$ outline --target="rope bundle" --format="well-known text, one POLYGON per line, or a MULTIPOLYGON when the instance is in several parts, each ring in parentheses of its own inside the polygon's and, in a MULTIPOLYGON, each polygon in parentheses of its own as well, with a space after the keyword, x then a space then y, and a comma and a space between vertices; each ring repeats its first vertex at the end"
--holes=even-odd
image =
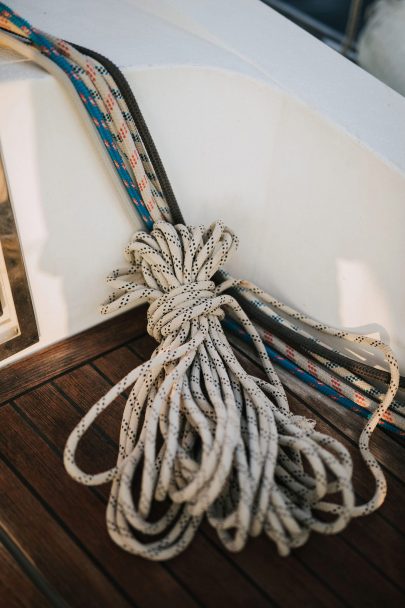
POLYGON ((69 437, 65 453, 65 465, 70 475, 82 483, 93 485, 113 481, 107 515, 109 532, 117 543, 130 552, 155 560, 169 559, 181 552, 191 541, 204 513, 228 549, 235 551, 243 547, 249 535, 258 535, 263 531, 276 542, 279 552, 285 556, 291 548, 303 544, 312 530, 333 534, 348 524, 354 508, 354 495, 351 483, 352 463, 347 450, 335 440, 316 431, 311 420, 292 415, 283 389, 255 329, 234 299, 221 293, 227 285, 215 287, 210 278, 227 260, 237 243, 235 236, 219 222, 207 229, 157 222, 152 233, 137 232, 126 251, 130 267, 114 271, 109 279, 117 288, 103 308, 104 313, 143 300, 149 301, 148 332, 161 343, 149 360, 131 372, 91 409, 69 437), (110 470, 94 475, 83 472, 75 463, 75 454, 80 440, 99 415, 133 383, 122 421, 117 465, 110 470), (240 365, 222 330, 223 308, 230 310, 253 339, 269 380, 263 381, 248 375, 240 365), (152 516, 153 503, 168 498, 170 503, 163 516, 155 521, 152 516), (322 521, 317 512, 333 512, 333 521, 322 521), (136 505, 132 493, 135 479, 141 486, 136 505), (148 538, 142 541, 139 532, 148 538))
POLYGON ((351 518, 369 513, 381 506, 387 490, 384 475, 368 446, 375 425, 392 421, 402 428, 403 403, 395 399, 400 379, 397 363, 391 349, 378 340, 337 330, 318 323, 278 301, 249 282, 235 280, 222 272, 223 282, 216 287, 211 277, 224 265, 237 244, 236 237, 219 222, 208 229, 170 224, 176 210, 161 187, 166 175, 154 168, 144 144, 148 139, 129 111, 132 102, 122 93, 106 67, 105 58, 85 55, 77 48, 36 29, 0 2, 0 24, 19 38, 0 31, 0 44, 14 49, 63 79, 75 99, 80 99, 110 157, 129 198, 151 232, 137 232, 126 251, 129 267, 114 271, 108 280, 116 289, 102 308, 103 314, 145 301, 149 302, 148 331, 160 344, 149 361, 132 371, 96 403, 70 435, 65 450, 65 468, 78 481, 90 486, 113 481, 107 513, 108 530, 115 542, 128 551, 153 560, 169 559, 182 551, 192 539, 205 514, 227 548, 234 551, 241 549, 249 536, 265 532, 276 544, 281 555, 304 543, 312 530, 332 535, 345 527, 351 518), (351 480, 353 462, 341 443, 316 431, 311 420, 291 414, 285 394, 268 356, 269 344, 276 341, 278 351, 326 381, 339 398, 342 392, 359 402, 370 417, 359 439, 360 451, 376 482, 375 495, 365 504, 356 506, 351 480), (93 476, 80 470, 75 459, 79 442, 98 416, 128 388, 132 386, 123 416, 117 462, 113 468, 93 476), (382 351, 390 368, 389 374, 351 361, 315 338, 296 322, 321 332, 382 351), (225 312, 255 347, 268 380, 252 377, 242 369, 220 325, 225 312), (224 293, 228 290, 265 316, 264 328, 276 324, 277 331, 288 338, 286 343, 252 324, 234 297, 224 293), (381 377, 390 384, 385 395, 352 373, 357 368, 368 377, 381 377), (374 402, 335 380, 339 376, 379 401, 374 402), (298 342, 306 347, 302 353, 291 348, 287 341, 298 342), (313 363, 314 359, 333 370, 337 376, 313 363), (395 405, 395 417, 387 414, 390 404, 395 405))

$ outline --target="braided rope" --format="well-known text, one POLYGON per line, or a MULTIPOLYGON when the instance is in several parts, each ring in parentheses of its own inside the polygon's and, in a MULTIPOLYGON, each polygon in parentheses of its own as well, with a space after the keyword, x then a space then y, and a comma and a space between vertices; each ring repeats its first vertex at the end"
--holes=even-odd
MULTIPOLYGON (((354 389, 349 385, 336 380, 339 384, 334 386, 333 377, 329 375, 324 368, 315 368, 313 363, 305 358, 299 359, 301 354, 282 343, 277 349, 271 345, 275 342, 274 336, 265 332, 267 337, 263 337, 263 329, 254 324, 265 345, 266 351, 272 361, 306 384, 347 409, 365 418, 369 419, 377 407, 376 403, 371 401, 362 405, 345 396, 344 392, 349 392, 354 389), (300 365, 297 364, 296 359, 300 360, 300 365)), ((405 435, 402 429, 404 421, 402 416, 392 416, 388 410, 378 422, 378 426, 386 430, 401 436, 405 435)), ((223 323, 224 327, 248 345, 251 341, 245 331, 234 320, 227 316, 223 323)))
POLYGON ((107 518, 110 535, 124 549, 150 559, 167 559, 175 556, 189 544, 205 512, 227 548, 234 551, 243 548, 248 536, 264 532, 273 539, 282 555, 305 542, 311 530, 332 534, 346 526, 354 511, 354 494, 351 483, 352 465, 350 455, 337 441, 316 431, 310 420, 291 414, 284 391, 254 327, 233 297, 221 293, 225 286, 215 287, 210 278, 225 263, 236 244, 235 236, 219 222, 207 230, 158 222, 151 233, 137 232, 126 251, 131 266, 114 272, 109 279, 117 288, 103 308, 104 313, 146 300, 151 304, 148 313, 148 332, 161 342, 149 361, 132 371, 90 410, 69 437, 65 452, 65 467, 76 480, 91 486, 113 480, 107 518), (102 412, 133 383, 121 426, 119 454, 116 466, 102 473, 90 476, 78 467, 74 458, 81 438, 102 412), (253 340, 268 378, 267 382, 249 376, 238 362, 222 330, 223 308, 230 309, 253 340), (170 497, 170 505, 159 521, 150 521, 153 503, 170 497), (135 506, 131 491, 135 475, 141 480, 139 500, 135 506), (327 511, 334 514, 333 522, 325 522, 317 516, 317 511, 327 511), (136 532, 147 536, 150 542, 141 542, 136 532), (306 471, 304 462, 310 464, 311 476, 306 471), (340 502, 335 502, 334 494, 339 494, 340 502))
POLYGON ((355 513, 362 514, 370 513, 381 505, 381 492, 386 494, 386 482, 382 469, 370 451, 369 445, 371 436, 378 423, 387 411, 395 397, 399 387, 399 380, 400 376, 398 363, 391 348, 380 340, 364 335, 349 332, 331 327, 325 324, 316 321, 291 307, 284 304, 268 294, 249 281, 240 281, 230 278, 226 284, 244 289, 261 302, 280 310, 291 318, 327 335, 339 338, 350 343, 364 344, 382 353, 389 366, 391 377, 385 397, 378 405, 373 414, 364 427, 359 439, 359 447, 363 458, 374 478, 376 483, 376 491, 373 497, 364 505, 355 508, 355 513))
MULTIPOLYGON (((363 379, 338 364, 328 360, 321 356, 313 352, 312 357, 326 368, 341 377, 347 384, 359 389, 368 396, 375 397, 380 402, 382 402, 385 394, 377 387, 368 383, 363 379)), ((405 414, 405 404, 399 400, 398 395, 393 401, 390 407, 399 414, 399 417, 403 418, 405 414)))
MULTIPOLYGON (((339 353, 339 351, 313 335, 304 328, 291 321, 292 319, 299 320, 305 323, 304 319, 300 319, 301 313, 294 311, 295 315, 289 315, 289 307, 285 305, 281 302, 273 298, 273 305, 271 302, 271 296, 265 301, 257 297, 255 292, 243 287, 238 287, 237 291, 241 293, 245 299, 259 309, 267 316, 278 324, 289 329, 306 338, 314 344, 318 344, 331 352, 339 353), (289 318, 282 317, 276 310, 281 312, 289 318)), ((310 353, 312 357, 346 381, 346 384, 358 388, 367 395, 374 397, 381 403, 384 399, 386 394, 342 366, 319 355, 311 351, 310 353)), ((398 399, 394 399, 391 405, 398 413, 404 416, 405 408, 404 404, 398 399)), ((309 366, 312 360, 305 356, 306 360, 305 366, 309 366)), ((333 377, 332 374, 327 382, 332 382, 333 377)), ((320 326, 317 331, 325 333, 320 326)), ((267 335, 271 336, 273 332, 267 331, 267 335)), ((287 346, 284 341, 279 341, 284 344, 284 350, 287 346)), ((224 273, 225 278, 230 276, 226 273, 224 273)))
MULTIPOLYGON (((69 437, 65 452, 65 467, 74 478, 88 486, 113 481, 107 513, 108 530, 113 539, 126 550, 156 560, 173 558, 190 543, 205 513, 227 549, 241 550, 249 536, 265 532, 276 544, 281 555, 304 543, 312 530, 329 534, 342 530, 352 518, 372 512, 383 502, 386 491, 385 477, 369 448, 369 437, 393 401, 399 382, 398 366, 391 350, 380 341, 330 328, 287 307, 252 284, 229 278, 217 287, 211 280, 236 246, 236 237, 219 222, 207 229, 170 225, 170 213, 137 129, 111 76, 99 62, 84 56, 67 43, 37 31, 0 2, 0 24, 27 38, 40 52, 38 62, 48 68, 50 60, 62 69, 77 91, 100 136, 129 195, 151 232, 136 232, 126 252, 130 267, 114 271, 109 280, 116 288, 102 308, 103 314, 144 301, 149 302, 148 331, 160 344, 149 361, 132 371, 93 406, 69 437), (387 394, 377 406, 360 437, 360 450, 377 483, 374 496, 364 505, 355 505, 351 457, 339 442, 316 431, 311 421, 291 414, 282 385, 273 368, 260 334, 234 298, 224 292, 232 287, 241 288, 251 301, 274 308, 321 332, 351 342, 366 344, 383 352, 390 366, 391 380, 387 394), (82 436, 116 397, 132 385, 123 418, 117 463, 112 469, 92 476, 80 470, 74 457, 82 436), (255 346, 268 381, 249 376, 237 361, 220 324, 225 311, 231 312, 255 346), (154 517, 155 504, 168 500, 164 516, 154 517), (135 479, 140 482, 139 497, 135 500, 132 493, 135 479), (325 522, 322 512, 330 514, 325 522)), ((6 34, 1 34, 0 41, 36 59, 35 50, 6 34)))
MULTIPOLYGON (((369 449, 369 436, 393 399, 390 393, 372 415, 360 437, 361 453, 376 482, 375 495, 363 505, 355 505, 351 458, 340 443, 316 431, 309 420, 291 415, 285 394, 258 332, 235 300, 225 293, 230 284, 248 289, 265 300, 276 302, 252 284, 230 278, 217 288, 210 279, 227 260, 236 243, 234 235, 219 222, 208 230, 157 222, 152 233, 137 232, 126 251, 129 267, 115 270, 108 278, 115 290, 101 309, 104 314, 144 301, 149 302, 148 332, 161 343, 148 361, 131 372, 92 407, 69 437, 65 452, 65 466, 71 476, 81 483, 92 485, 113 481, 107 515, 109 534, 123 549, 152 560, 169 559, 182 552, 192 539, 204 513, 228 550, 241 550, 249 536, 265 532, 276 544, 281 556, 304 543, 312 530, 332 535, 344 528, 352 518, 372 512, 382 504, 386 493, 385 476, 369 449), (132 384, 122 421, 117 464, 112 469, 95 475, 86 474, 76 465, 75 456, 80 440, 101 413, 132 384), (267 382, 249 376, 239 364, 223 332, 220 322, 224 314, 222 308, 233 314, 254 344, 268 378, 267 382), (152 517, 153 502, 171 499, 165 515, 155 522, 152 517), (139 498, 136 506, 131 494, 135 478, 141 482, 139 498), (322 511, 334 516, 333 521, 325 522, 315 514, 322 511), (149 540, 139 540, 140 533, 149 540)), ((390 349, 376 340, 344 333, 343 339, 369 343, 389 355, 390 349)), ((389 357, 393 378, 391 389, 394 394, 399 375, 394 361, 389 357)), ((339 330, 325 328, 333 335, 339 330)))
MULTIPOLYGON (((97 68, 94 61, 87 58, 79 63, 75 61, 81 55, 73 47, 66 42, 54 38, 34 28, 26 21, 0 4, 0 26, 7 26, 14 32, 24 37, 37 48, 42 54, 50 59, 67 75, 88 112, 110 158, 131 200, 147 227, 151 228, 154 221, 164 218, 156 201, 162 201, 161 197, 154 198, 151 192, 150 181, 139 158, 138 151, 121 109, 114 96, 115 85, 111 90, 109 84, 99 70, 103 71, 102 65, 97 68), (140 181, 136 184, 137 175, 140 181)), ((25 56, 27 52, 15 39, 2 33, 3 44, 15 49, 16 47, 25 56)), ((142 147, 142 153, 147 156, 146 150, 142 147)), ((168 207, 164 207, 166 215, 168 207)))
MULTIPOLYGON (((321 382, 331 389, 330 394, 331 398, 341 403, 346 407, 355 411, 358 411, 368 417, 370 412, 374 412, 378 408, 378 403, 362 393, 353 386, 344 382, 337 376, 330 374, 327 369, 316 362, 309 359, 295 349, 285 343, 270 332, 256 325, 255 325, 258 332, 266 344, 274 347, 276 351, 286 356, 291 362, 296 363, 299 368, 311 374, 314 378, 314 384, 321 382)), ((396 432, 405 431, 405 417, 392 410, 392 403, 390 409, 383 414, 379 424, 396 432), (384 423, 385 421, 391 424, 388 428, 384 423)))
POLYGON ((120 150, 124 159, 128 172, 133 174, 134 180, 138 187, 145 205, 153 221, 161 219, 171 220, 170 212, 162 194, 160 186, 136 126, 120 93, 113 79, 100 63, 76 51, 73 46, 66 42, 47 35, 56 47, 74 66, 74 73, 79 74, 81 79, 86 85, 102 114, 104 122, 108 127, 117 146, 120 150))
MULTIPOLYGON (((126 160, 128 170, 133 172, 134 179, 139 185, 143 200, 150 214, 148 220, 152 222, 157 219, 170 219, 170 213, 162 195, 159 184, 138 131, 119 90, 110 74, 99 62, 84 56, 68 43, 32 28, 32 26, 21 26, 22 18, 13 19, 20 25, 16 25, 11 19, 9 11, 3 11, 0 15, 0 23, 8 22, 12 30, 27 36, 30 31, 45 39, 70 60, 72 74, 80 75, 89 93, 90 98, 97 101, 98 108, 102 114, 105 126, 109 128, 113 140, 126 160), (145 167, 145 171, 139 161, 139 157, 145 167), (136 151, 132 148, 135 142, 136 151), (129 129, 124 126, 126 121, 129 129), (127 137, 130 132, 132 139, 127 137)), ((357 397, 351 386, 366 387, 363 391, 375 397, 381 402, 384 396, 380 391, 357 378, 355 374, 351 373, 331 361, 324 360, 329 369, 337 368, 335 372, 346 380, 341 386, 342 390, 352 394, 353 408, 365 406, 357 397)), ((306 337, 315 344, 320 344, 334 353, 338 353, 337 349, 332 349, 297 326, 287 322, 277 314, 271 314, 270 317, 278 323, 306 337)), ((35 55, 17 41, 0 33, 3 43, 44 65, 44 57, 35 55)), ((244 290, 239 290, 247 301, 257 306, 258 301, 244 290)), ((394 399, 392 407, 403 412, 403 405, 394 399)), ((325 384, 334 385, 336 378, 330 374, 325 384)), ((304 367, 311 368, 311 361, 306 356, 304 367)), ((397 425, 400 430, 403 423, 402 418, 397 416, 397 425)), ((284 350, 291 347, 280 341, 284 346, 284 350)), ((310 353, 322 361, 323 357, 310 353)), ((45 65, 48 70, 54 72, 49 65, 45 65)), ((45 47, 46 54, 49 55, 49 49, 45 47)))

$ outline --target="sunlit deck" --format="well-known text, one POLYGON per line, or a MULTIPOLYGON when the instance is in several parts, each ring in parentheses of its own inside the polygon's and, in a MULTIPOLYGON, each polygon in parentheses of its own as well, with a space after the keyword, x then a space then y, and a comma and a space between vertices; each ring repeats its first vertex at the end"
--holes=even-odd
MULTIPOLYGON (((388 482, 388 498, 379 512, 353 522, 344 533, 333 537, 312 536, 309 542, 287 558, 279 558, 273 544, 263 537, 251 541, 243 552, 234 555, 225 551, 208 525, 204 525, 189 549, 179 557, 167 563, 151 563, 121 552, 108 537, 104 521, 108 487, 90 488, 78 485, 67 476, 62 463, 62 452, 67 436, 83 414, 111 385, 148 356, 154 344, 146 334, 145 309, 123 315, 0 371, 1 401, 1 484, 0 517, 2 541, 0 578, 2 583, 0 602, 3 607, 87 606, 107 607, 216 606, 292 606, 355 606, 402 606, 405 522, 403 504, 404 477, 403 448, 399 441, 380 430, 375 433, 371 446, 384 467, 388 482)), ((336 437, 351 451, 355 464, 355 481, 359 497, 366 498, 371 492, 371 481, 361 462, 356 442, 362 423, 356 415, 337 406, 329 407, 319 399, 298 397, 289 391, 292 410, 315 419, 319 429, 336 437)), ((113 462, 123 403, 122 399, 100 419, 97 431, 90 432, 80 457, 82 464, 92 470, 100 470, 113 462)))

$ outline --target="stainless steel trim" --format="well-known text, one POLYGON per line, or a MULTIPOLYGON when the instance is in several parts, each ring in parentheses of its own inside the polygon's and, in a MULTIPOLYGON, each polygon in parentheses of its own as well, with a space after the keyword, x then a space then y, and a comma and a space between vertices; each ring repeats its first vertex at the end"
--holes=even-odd
POLYGON ((9 193, 3 161, 0 153, 0 343, 0 360, 3 360, 35 343, 39 340, 39 335, 32 302, 21 248, 9 193))

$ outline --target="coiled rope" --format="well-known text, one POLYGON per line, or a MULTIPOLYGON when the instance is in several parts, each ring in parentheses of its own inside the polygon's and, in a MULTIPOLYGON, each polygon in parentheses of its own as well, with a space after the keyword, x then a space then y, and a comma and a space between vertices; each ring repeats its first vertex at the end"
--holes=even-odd
POLYGON ((346 526, 354 510, 354 495, 351 483, 352 462, 349 454, 338 442, 316 431, 308 419, 291 415, 283 388, 253 326, 236 301, 211 282, 212 275, 225 263, 236 244, 235 236, 219 222, 207 230, 157 222, 151 233, 137 232, 127 251, 131 266, 113 274, 110 280, 118 288, 105 306, 105 313, 145 298, 150 304, 148 315, 148 332, 161 343, 149 360, 129 374, 90 410, 68 439, 65 455, 65 464, 70 474, 79 481, 91 485, 113 480, 107 518, 110 534, 124 549, 151 559, 169 559, 188 546, 204 513, 228 549, 236 551, 243 547, 249 534, 264 532, 275 541, 282 556, 305 541, 312 530, 334 533, 346 526), (133 383, 123 418, 118 461, 113 469, 97 475, 86 475, 75 463, 75 454, 80 440, 99 414, 133 383), (243 370, 224 335, 220 322, 224 307, 230 309, 254 341, 268 378, 266 382, 251 377, 243 370), (160 501, 170 497, 171 505, 159 521, 149 521, 153 500, 160 501), (130 527, 149 536, 164 533, 159 540, 143 544, 132 534, 130 527), (141 479, 140 495, 136 506, 132 497, 133 478, 137 473, 141 479), (324 509, 335 514, 333 522, 323 522, 315 513, 324 509), (330 502, 327 495, 339 494, 341 502, 330 502), (304 461, 311 467, 311 475, 305 472, 304 461))
POLYGON ((337 330, 316 322, 275 300, 251 283, 228 278, 217 286, 212 280, 236 246, 236 236, 219 222, 208 229, 169 224, 170 214, 139 133, 126 125, 130 120, 115 83, 106 69, 70 46, 35 29, 0 2, 0 25, 29 40, 39 52, 9 34, 1 34, 1 43, 29 55, 49 70, 51 61, 63 70, 77 91, 128 194, 152 232, 136 232, 126 252, 130 266, 114 272, 109 279, 116 289, 101 312, 132 306, 141 301, 149 301, 148 332, 161 343, 149 361, 132 371, 93 406, 69 437, 65 452, 65 464, 69 473, 80 482, 91 485, 113 481, 106 519, 110 535, 122 548, 152 560, 170 559, 179 553, 190 543, 204 514, 227 548, 241 550, 249 536, 265 532, 276 544, 282 556, 305 542, 312 530, 328 534, 339 532, 352 518, 372 512, 382 504, 386 491, 385 477, 369 448, 370 435, 394 399, 399 383, 398 365, 390 348, 378 340, 337 330), (227 293, 230 289, 245 292, 258 308, 272 307, 307 326, 352 343, 366 344, 383 352, 390 368, 389 389, 364 428, 359 441, 361 453, 376 482, 375 494, 365 505, 355 505, 351 457, 339 442, 316 431, 311 421, 291 414, 284 390, 274 370, 261 337, 237 301, 227 293), (112 469, 92 476, 80 470, 74 457, 82 436, 116 397, 132 385, 123 418, 117 463, 112 469), (268 381, 250 376, 243 370, 226 338, 220 323, 225 310, 233 315, 255 345, 268 381), (144 166, 143 176, 130 160, 135 148, 144 166), (153 508, 166 499, 165 514, 156 518, 153 508), (139 497, 135 500, 132 493, 134 480, 140 482, 139 497))

